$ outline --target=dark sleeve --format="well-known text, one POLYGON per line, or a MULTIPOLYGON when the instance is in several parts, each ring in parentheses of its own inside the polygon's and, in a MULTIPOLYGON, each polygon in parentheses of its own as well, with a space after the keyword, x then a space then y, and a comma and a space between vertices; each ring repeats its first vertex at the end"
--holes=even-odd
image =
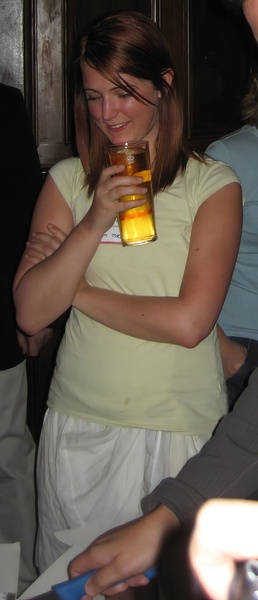
POLYGON ((15 270, 17 267, 17 257, 19 261, 26 242, 34 207, 43 182, 40 162, 35 141, 26 108, 25 102, 21 93, 18 89, 8 86, 0 85, 1 126, 1 148, 0 152, 1 182, 1 203, 5 221, 9 218, 15 233, 15 252, 12 256, 16 258, 15 270))
POLYGON ((1 337, 0 352, 0 369, 10 368, 25 359, 17 342, 15 314, 12 293, 12 282, 27 240, 34 207, 43 182, 40 161, 23 97, 20 90, 0 83, 0 127, 1 134, 0 157, 1 192, 0 197, 1 209, 0 232, 0 267, 1 277, 0 314, 0 333, 1 337))
POLYGON ((235 498, 247 498, 255 494, 258 487, 258 367, 250 378, 249 385, 237 402, 232 413, 228 414, 222 419, 210 441, 206 443, 200 453, 188 461, 176 478, 168 478, 162 481, 152 493, 143 499, 142 508, 145 513, 151 511, 160 504, 164 504, 174 512, 180 521, 193 516, 196 511, 205 500, 216 497, 235 498))

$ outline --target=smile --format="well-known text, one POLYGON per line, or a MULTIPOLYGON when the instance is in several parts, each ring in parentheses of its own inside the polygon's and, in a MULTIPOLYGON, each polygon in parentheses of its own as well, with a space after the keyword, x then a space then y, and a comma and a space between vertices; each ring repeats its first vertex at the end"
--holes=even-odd
POLYGON ((107 126, 109 130, 115 130, 113 129, 117 130, 121 129, 127 125, 127 123, 124 123, 116 125, 111 125, 106 123, 106 127, 107 126))

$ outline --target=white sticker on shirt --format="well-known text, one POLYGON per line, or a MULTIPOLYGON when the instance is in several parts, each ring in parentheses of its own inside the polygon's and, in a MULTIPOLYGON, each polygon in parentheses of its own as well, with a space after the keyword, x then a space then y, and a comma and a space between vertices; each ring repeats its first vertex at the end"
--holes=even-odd
POLYGON ((119 227, 117 220, 116 220, 110 229, 102 235, 101 243, 120 244, 121 244, 121 237, 119 227))

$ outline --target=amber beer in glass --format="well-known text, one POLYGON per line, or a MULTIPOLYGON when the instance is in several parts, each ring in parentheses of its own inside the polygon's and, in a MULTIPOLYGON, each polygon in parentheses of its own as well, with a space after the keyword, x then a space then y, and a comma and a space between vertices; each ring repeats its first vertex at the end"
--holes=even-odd
POLYGON ((146 199, 145 204, 140 206, 123 211, 118 217, 118 221, 122 242, 124 246, 138 244, 145 244, 156 240, 157 238, 154 216, 154 207, 148 142, 144 140, 136 142, 128 142, 116 145, 111 145, 105 148, 105 158, 107 166, 122 164, 125 165, 125 169, 120 175, 132 175, 142 177, 144 186, 147 190, 146 194, 125 195, 120 198, 121 201, 134 201, 140 199, 146 199))

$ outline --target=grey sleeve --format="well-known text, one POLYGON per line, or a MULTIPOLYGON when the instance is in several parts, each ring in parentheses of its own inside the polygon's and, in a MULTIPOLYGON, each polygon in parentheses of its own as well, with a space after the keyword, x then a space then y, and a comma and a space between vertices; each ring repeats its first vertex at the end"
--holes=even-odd
POLYGON ((247 498, 253 495, 258 489, 258 367, 250 378, 248 387, 238 400, 232 412, 227 414, 219 423, 210 441, 206 443, 201 452, 187 462, 176 478, 167 478, 158 485, 151 494, 145 497, 142 502, 143 513, 149 512, 161 504, 165 505, 174 512, 180 521, 193 516, 196 511, 205 500, 216 497, 235 498, 247 498))

